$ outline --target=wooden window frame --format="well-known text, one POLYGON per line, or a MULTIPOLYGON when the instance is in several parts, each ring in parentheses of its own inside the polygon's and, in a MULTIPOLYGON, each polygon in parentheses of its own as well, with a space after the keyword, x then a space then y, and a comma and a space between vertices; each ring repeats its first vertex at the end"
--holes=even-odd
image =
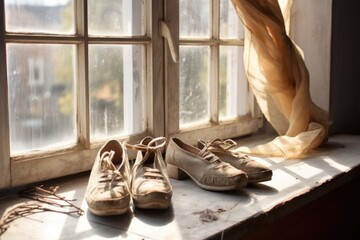
MULTIPOLYGON (((69 37, 69 36, 37 34, 8 34, 5 30, 5 5, 0 3, 0 15, 4 20, 0 26, 0 52, 6 53, 6 44, 10 42, 31 43, 65 43, 77 45, 77 53, 76 114, 80 117, 77 123, 78 145, 66 148, 14 156, 10 156, 10 147, 7 70, 6 65, 6 54, 0 54, 0 144, 0 189, 17 186, 86 171, 91 169, 97 152, 104 142, 98 142, 90 143, 88 71, 88 46, 93 43, 106 44, 143 44, 146 48, 146 109, 147 131, 143 133, 121 137, 121 141, 139 142, 146 135, 154 136, 179 137, 193 145, 199 137, 204 139, 219 138, 231 138, 241 136, 255 132, 262 124, 263 118, 254 98, 248 89, 250 108, 248 115, 232 120, 219 122, 217 96, 211 103, 211 122, 188 129, 180 129, 179 122, 179 64, 173 61, 168 44, 160 34, 160 21, 166 22, 169 27, 173 42, 177 52, 181 44, 206 44, 213 47, 213 52, 217 53, 220 45, 241 45, 243 42, 221 42, 218 37, 219 29, 218 12, 213 13, 213 25, 218 26, 213 29, 213 38, 207 42, 185 41, 179 39, 179 1, 158 0, 154 1, 145 1, 147 5, 147 17, 146 36, 140 37, 117 37, 109 39, 102 37, 89 37, 87 31, 87 15, 87 0, 75 1, 77 35, 69 37)), ((218 59, 211 57, 212 73, 215 77, 211 82, 213 90, 218 91, 217 74, 218 59)), ((212 0, 213 10, 218 11, 219 7, 219 0, 212 0)))

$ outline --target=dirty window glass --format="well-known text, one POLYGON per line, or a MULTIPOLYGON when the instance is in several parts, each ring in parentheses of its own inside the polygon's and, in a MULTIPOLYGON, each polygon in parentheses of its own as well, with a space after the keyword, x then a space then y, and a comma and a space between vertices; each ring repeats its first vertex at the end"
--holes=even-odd
POLYGON ((149 45, 150 39, 139 43, 128 39, 145 35, 148 2, 140 0, 110 0, 98 1, 92 0, 78 2, 74 0, 5 0, 5 26, 8 37, 6 41, 6 50, 9 114, 9 125, 11 155, 53 148, 57 149, 77 146, 81 138, 82 144, 105 141, 111 138, 139 134, 146 131, 146 108, 144 102, 147 97, 145 89, 146 67, 146 50, 149 45), (88 14, 80 14, 86 8, 88 14), (87 20, 80 17, 88 15, 87 20), (88 26, 88 31, 82 28, 88 26), (121 40, 126 35, 126 40, 121 40))
POLYGON ((38 33, 61 34, 75 34, 75 11, 74 0, 5 0, 6 31, 11 32, 38 33))
POLYGON ((242 58, 243 58, 243 46, 244 28, 231 2, 226 0, 213 1, 207 0, 196 1, 180 0, 179 17, 180 15, 180 50, 179 103, 180 107, 179 114, 179 122, 181 130, 192 126, 191 125, 217 124, 223 121, 235 121, 240 117, 246 115, 250 110, 249 106, 248 89, 242 58))
POLYGON ((145 130, 145 125, 143 113, 144 105, 144 83, 143 76, 145 47, 141 45, 98 45, 90 45, 89 52, 90 108, 90 126, 91 138, 105 138, 111 136, 118 136, 122 134, 131 134, 141 132, 145 130))
POLYGON ((145 1, 114 0, 88 0, 88 17, 89 35, 115 36, 137 36, 145 34, 145 1))
POLYGON ((210 52, 208 47, 181 46, 180 51, 180 90, 180 124, 183 125, 198 122, 207 122, 209 119, 209 103, 208 99, 209 91, 209 68, 210 52))
POLYGON ((75 99, 74 95, 75 77, 75 45, 49 44, 7 44, 7 50, 9 99, 10 125, 10 137, 11 149, 13 153, 38 149, 42 149, 72 144, 76 143, 75 122, 75 99))
POLYGON ((194 1, 184 0, 180 0, 180 7, 179 11, 180 21, 180 36, 183 38, 209 38, 211 35, 211 11, 212 7, 211 2, 213 1, 207 0, 198 0, 194 1))

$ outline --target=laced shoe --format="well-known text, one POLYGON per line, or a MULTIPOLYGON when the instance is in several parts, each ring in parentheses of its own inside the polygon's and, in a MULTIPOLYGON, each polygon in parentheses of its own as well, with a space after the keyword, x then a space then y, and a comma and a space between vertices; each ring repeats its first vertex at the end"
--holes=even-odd
POLYGON ((139 208, 150 209, 164 209, 169 207, 171 203, 172 193, 172 188, 167 174, 166 165, 167 165, 162 156, 162 150, 166 143, 166 138, 164 137, 153 138, 149 137, 145 137, 139 144, 133 145, 126 143, 124 144, 128 149, 137 150, 137 156, 132 169, 132 176, 130 182, 130 187, 134 205, 139 208))
POLYGON ((168 164, 168 172, 170 178, 179 179, 184 179, 189 177, 200 187, 207 190, 216 191, 224 191, 237 189, 247 185, 247 175, 242 171, 235 168, 229 164, 222 161, 214 154, 209 151, 205 148, 201 149, 195 147, 187 144, 176 138, 172 138, 169 143, 166 152, 166 160, 168 164))
POLYGON ((243 171, 247 174, 249 183, 255 183, 264 181, 268 181, 272 179, 272 170, 266 166, 256 161, 245 154, 237 153, 235 151, 231 150, 237 145, 236 142, 230 139, 225 140, 219 139, 215 139, 211 141, 206 141, 198 140, 197 144, 198 148, 206 148, 211 152, 217 155, 221 160, 230 164, 234 167, 243 171))
POLYGON ((129 208, 131 199, 129 194, 128 181, 130 167, 126 150, 120 142, 115 140, 110 140, 102 146, 98 152, 91 172, 86 191, 85 196, 89 209, 93 214, 102 216, 109 215, 117 215, 125 213, 129 208))

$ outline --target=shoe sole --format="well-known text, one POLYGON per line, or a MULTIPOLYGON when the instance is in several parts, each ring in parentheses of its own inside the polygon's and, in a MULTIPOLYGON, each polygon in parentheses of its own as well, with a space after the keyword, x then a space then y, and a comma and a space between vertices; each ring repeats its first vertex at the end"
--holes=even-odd
POLYGON ((135 207, 143 209, 166 209, 170 207, 171 203, 156 202, 140 203, 136 203, 134 200, 134 203, 135 207))
POLYGON ((132 197, 135 207, 145 209, 168 209, 171 204, 172 192, 154 192, 144 195, 139 195, 133 194, 132 197))
MULTIPOLYGON (((247 185, 247 181, 246 180, 244 181, 240 184, 229 186, 216 186, 206 185, 199 182, 190 174, 185 170, 174 165, 167 163, 167 168, 168 176, 173 179, 182 180, 190 177, 200 188, 211 191, 229 191, 234 190, 245 187, 247 185)), ((246 179, 246 177, 244 174, 244 178, 246 179)))
POLYGON ((94 209, 89 207, 89 211, 95 215, 102 216, 106 216, 121 215, 127 212, 130 208, 130 206, 125 207, 127 208, 115 208, 103 210, 94 209))
POLYGON ((268 171, 263 172, 257 176, 252 176, 248 174, 248 183, 257 183, 261 182, 270 181, 272 178, 272 171, 270 170, 268 171))

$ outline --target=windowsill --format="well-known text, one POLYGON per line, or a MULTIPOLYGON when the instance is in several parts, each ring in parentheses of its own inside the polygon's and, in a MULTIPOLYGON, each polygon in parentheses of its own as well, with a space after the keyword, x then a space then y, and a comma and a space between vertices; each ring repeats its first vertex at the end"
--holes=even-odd
MULTIPOLYGON (((138 210, 133 208, 126 215, 110 217, 97 217, 87 211, 87 205, 83 197, 89 176, 89 172, 50 181, 44 183, 45 186, 60 185, 59 194, 66 197, 78 199, 75 204, 85 210, 85 214, 79 218, 57 213, 40 213, 15 220, 7 231, 3 234, 2 239, 17 239, 21 235, 22 239, 84 239, 91 238, 95 239, 108 238, 117 239, 121 238, 142 239, 202 239, 206 238, 227 239, 239 238, 259 230, 260 226, 273 221, 295 211, 353 180, 359 176, 360 164, 360 136, 340 135, 331 137, 327 145, 311 153, 311 157, 301 160, 286 160, 278 158, 256 158, 273 169, 273 180, 264 183, 250 185, 240 190, 231 192, 212 192, 203 190, 190 180, 179 181, 171 180, 173 188, 173 199, 171 208, 167 210, 138 210), (210 218, 201 218, 206 209, 210 218)), ((20 202, 28 200, 19 198, 13 192, 5 195, 0 192, 0 214, 2 215, 6 208, 20 202)), ((254 139, 249 138, 249 144, 254 144, 254 139)), ((269 139, 261 139, 265 141, 269 139)))

